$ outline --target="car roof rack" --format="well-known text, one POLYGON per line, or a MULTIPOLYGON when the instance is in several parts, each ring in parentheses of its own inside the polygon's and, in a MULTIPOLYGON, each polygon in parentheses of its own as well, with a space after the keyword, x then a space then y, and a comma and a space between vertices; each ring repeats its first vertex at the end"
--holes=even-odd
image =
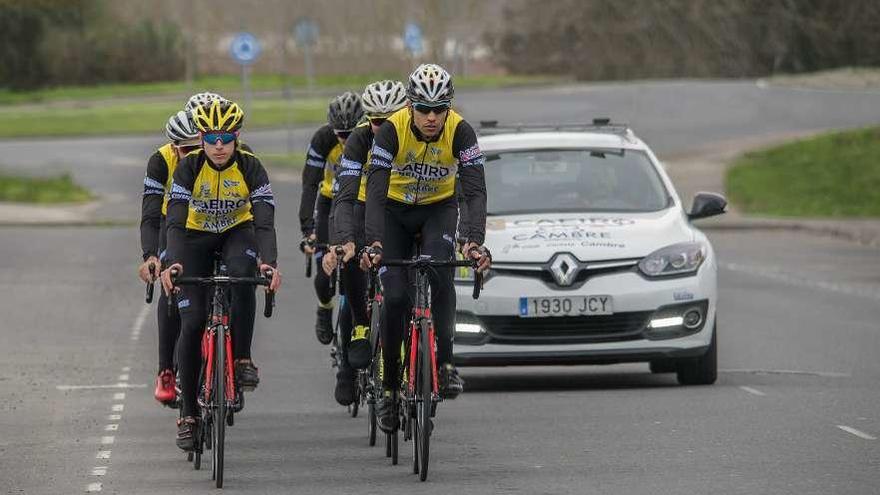
POLYGON ((481 135, 489 135, 507 133, 530 132, 562 132, 566 131, 573 132, 591 132, 612 134, 624 137, 630 136, 633 133, 627 124, 612 122, 610 118, 594 118, 591 123, 568 123, 546 124, 535 123, 531 124, 520 123, 516 124, 501 124, 496 120, 481 120, 477 133, 481 135))

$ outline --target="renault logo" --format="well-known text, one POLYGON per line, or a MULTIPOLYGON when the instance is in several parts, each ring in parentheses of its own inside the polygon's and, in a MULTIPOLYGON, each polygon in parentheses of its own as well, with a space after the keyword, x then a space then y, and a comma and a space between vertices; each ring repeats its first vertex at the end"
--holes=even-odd
POLYGON ((568 286, 572 284, 579 270, 579 264, 576 258, 570 254, 566 253, 562 253, 555 256, 552 260, 549 269, 557 283, 561 286, 568 286))

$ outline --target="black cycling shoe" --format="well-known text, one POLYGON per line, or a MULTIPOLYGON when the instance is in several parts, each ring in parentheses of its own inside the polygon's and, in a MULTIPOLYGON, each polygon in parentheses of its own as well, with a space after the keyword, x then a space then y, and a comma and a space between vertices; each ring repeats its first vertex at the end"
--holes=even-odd
POLYGON ((394 411, 392 393, 387 391, 378 399, 377 398, 376 405, 377 425, 384 433, 389 434, 393 433, 398 426, 397 421, 397 416, 394 411))
POLYGON ((337 371, 336 378, 336 384, 334 394, 336 401, 343 406, 347 406, 353 403, 355 399, 355 372, 350 368, 341 368, 337 371))
POLYGON ((455 366, 449 363, 440 366, 439 377, 440 394, 443 399, 455 399, 459 394, 463 392, 464 385, 464 381, 459 375, 455 366))
POLYGON ((258 369, 250 359, 240 359, 235 361, 235 377, 239 387, 245 390, 252 390, 256 388, 259 383, 258 369))
POLYGON ((188 452, 193 452, 196 448, 196 440, 198 432, 199 423, 197 418, 191 416, 187 416, 178 420, 178 429, 176 439, 176 445, 181 449, 188 452))
POLYGON ((372 358, 372 354, 369 337, 369 327, 364 325, 358 325, 353 328, 351 341, 348 347, 348 361, 351 366, 356 369, 365 369, 370 365, 372 358))
POLYGON ((334 333, 332 322, 332 308, 322 308, 320 305, 317 309, 317 318, 315 326, 315 330, 318 341, 323 345, 327 345, 331 343, 333 339, 334 333))

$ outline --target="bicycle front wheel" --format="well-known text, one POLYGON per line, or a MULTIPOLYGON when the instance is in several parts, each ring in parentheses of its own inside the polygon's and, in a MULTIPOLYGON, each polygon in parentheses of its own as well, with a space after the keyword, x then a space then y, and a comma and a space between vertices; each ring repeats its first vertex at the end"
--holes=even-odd
POLYGON ((433 402, 433 343, 429 341, 432 334, 430 321, 422 320, 420 331, 420 347, 417 360, 416 423, 415 443, 417 447, 418 461, 418 473, 421 482, 427 479, 430 446, 431 424, 430 413, 433 402))
POLYGON ((216 358, 214 371, 213 418, 213 440, 214 444, 213 455, 215 480, 217 488, 222 488, 223 482, 225 433, 227 409, 226 394, 226 377, 228 356, 226 356, 226 339, 228 329, 224 328, 217 335, 215 342, 215 354, 216 358))

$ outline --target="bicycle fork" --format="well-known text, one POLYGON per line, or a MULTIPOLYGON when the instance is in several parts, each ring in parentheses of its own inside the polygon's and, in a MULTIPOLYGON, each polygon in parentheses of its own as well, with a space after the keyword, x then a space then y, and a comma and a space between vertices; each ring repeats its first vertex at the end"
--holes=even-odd
POLYGON ((415 391, 415 384, 418 378, 415 374, 418 372, 416 367, 417 357, 421 348, 421 340, 420 323, 426 319, 430 322, 428 329, 427 342, 430 359, 432 382, 432 395, 436 397, 439 393, 435 330, 431 318, 431 313, 429 308, 415 308, 414 311, 416 318, 411 321, 411 337, 410 346, 407 384, 410 395, 414 397, 415 391))
POLYGON ((230 402, 234 401, 235 394, 234 385, 234 369, 232 357, 232 345, 231 336, 228 330, 228 316, 225 315, 220 318, 215 318, 210 328, 204 333, 202 341, 202 354, 206 363, 204 388, 204 402, 208 405, 213 388, 213 379, 215 371, 215 348, 218 330, 222 325, 224 338, 225 352, 227 358, 225 361, 225 378, 226 382, 225 391, 225 400, 230 402))

